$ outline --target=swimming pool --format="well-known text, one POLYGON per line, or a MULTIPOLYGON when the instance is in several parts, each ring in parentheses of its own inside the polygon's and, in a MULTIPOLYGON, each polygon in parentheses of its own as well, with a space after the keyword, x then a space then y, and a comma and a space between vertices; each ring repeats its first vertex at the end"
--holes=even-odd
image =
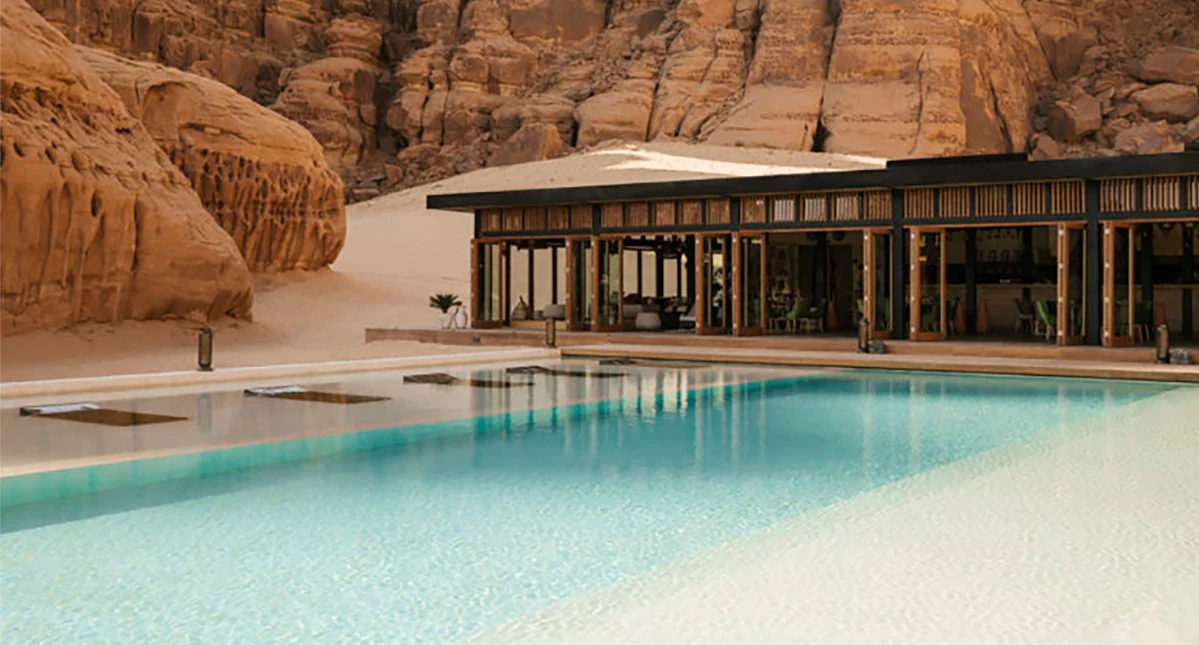
MULTIPOLYGON (((545 414, 514 413, 479 417, 467 433, 454 423, 421 425, 422 440, 364 452, 4 509, 1 542, 4 640, 230 641, 453 641, 510 621, 817 508, 989 449, 1063 427, 1171 389, 1164 385, 1036 379, 844 372, 699 387, 677 395, 665 392, 574 403, 545 414)), ((678 370, 630 370, 634 379, 660 379, 678 370)), ((540 379, 534 388, 554 387, 554 379, 540 379)))

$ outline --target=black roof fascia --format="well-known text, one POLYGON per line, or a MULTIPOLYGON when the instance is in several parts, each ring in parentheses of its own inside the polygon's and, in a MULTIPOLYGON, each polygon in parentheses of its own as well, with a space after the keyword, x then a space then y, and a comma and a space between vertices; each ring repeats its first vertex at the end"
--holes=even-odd
POLYGON ((941 165, 937 164, 898 166, 890 168, 746 177, 737 177, 540 189, 431 195, 426 198, 426 208, 469 211, 478 208, 545 206, 621 201, 738 196, 758 194, 780 194, 827 190, 998 183, 1074 179, 1095 179, 1111 177, 1199 173, 1199 154, 1191 152, 1138 156, 1106 157, 1030 162, 1020 160, 941 165))

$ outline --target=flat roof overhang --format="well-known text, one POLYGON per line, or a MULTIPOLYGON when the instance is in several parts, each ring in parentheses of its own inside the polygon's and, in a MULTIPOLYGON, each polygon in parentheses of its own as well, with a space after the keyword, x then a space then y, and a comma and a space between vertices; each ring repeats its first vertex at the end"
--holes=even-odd
POLYGON ((892 161, 887 168, 772 175, 537 189, 429 195, 426 199, 426 208, 471 212, 480 208, 533 207, 623 201, 725 197, 761 194, 780 194, 832 190, 980 184, 1103 178, 1150 175, 1173 175, 1199 173, 1199 148, 1189 146, 1185 152, 1136 156, 1106 157, 1030 162, 1021 155, 992 155, 892 161))

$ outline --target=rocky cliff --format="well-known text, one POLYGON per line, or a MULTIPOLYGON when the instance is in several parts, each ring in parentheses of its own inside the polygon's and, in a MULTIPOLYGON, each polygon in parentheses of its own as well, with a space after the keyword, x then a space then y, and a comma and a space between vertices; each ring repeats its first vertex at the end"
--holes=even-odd
POLYGON ((305 125, 322 145, 329 164, 351 182, 351 198, 366 198, 395 185, 408 185, 479 167, 558 155, 608 139, 676 139, 896 157, 1029 150, 1039 157, 1165 150, 1197 137, 1193 72, 1199 52, 1199 4, 1192 0, 325 0, 35 0, 38 9, 76 42, 158 62, 215 79, 305 125))
POLYGON ((251 271, 270 271, 319 268, 333 263, 345 240, 345 211, 342 181, 327 165, 320 145, 305 128, 250 100, 218 82, 156 64, 131 61, 99 50, 77 47, 84 61, 120 96, 131 115, 140 119, 156 142, 188 179, 209 213, 234 240, 251 271))
POLYGON ((226 315, 249 317, 252 301, 251 276, 232 239, 212 219, 190 185, 142 125, 76 53, 69 41, 21 0, 5 0, 0 8, 0 109, 0 222, 3 231, 0 240, 0 332, 6 334, 39 327, 55 327, 83 321, 110 321, 198 315, 205 318, 226 315))

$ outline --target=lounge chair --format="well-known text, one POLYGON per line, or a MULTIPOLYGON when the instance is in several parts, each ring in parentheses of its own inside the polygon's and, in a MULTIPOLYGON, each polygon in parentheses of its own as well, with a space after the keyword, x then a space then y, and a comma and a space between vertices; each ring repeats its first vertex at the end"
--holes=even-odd
POLYGON ((1020 298, 1013 298, 1017 311, 1014 329, 1014 333, 1018 335, 1022 329, 1035 334, 1035 317, 1033 312, 1029 310, 1027 301, 1020 298))
POLYGON ((1051 340, 1055 335, 1057 326, 1055 314, 1049 312, 1048 306, 1046 302, 1038 299, 1034 304, 1037 320, 1036 318, 1034 333, 1039 336, 1043 336, 1047 340, 1051 340))

